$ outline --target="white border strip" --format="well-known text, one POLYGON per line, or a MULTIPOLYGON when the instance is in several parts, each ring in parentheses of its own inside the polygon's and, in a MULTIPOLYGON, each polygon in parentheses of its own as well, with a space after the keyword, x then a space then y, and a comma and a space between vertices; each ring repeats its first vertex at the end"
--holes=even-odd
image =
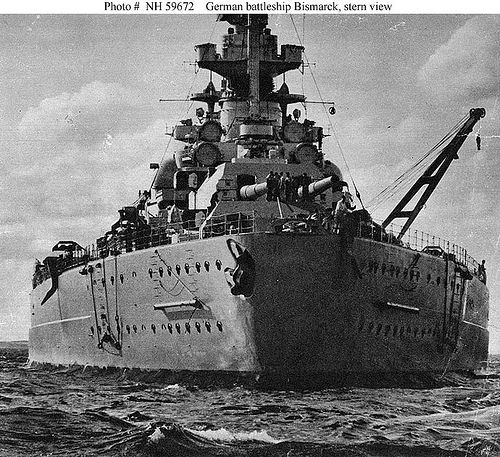
POLYGON ((121 0, 110 1, 106 0, 25 0, 9 1, 5 0, 0 6, 0 14, 111 14, 128 15, 155 14, 171 16, 178 14, 262 14, 315 14, 346 15, 353 14, 357 15, 380 14, 500 14, 500 2, 491 0, 455 0, 451 2, 441 2, 433 0, 364 0, 360 1, 340 0, 193 0, 186 1, 182 0, 171 1, 121 0))
POLYGON ((89 319, 92 317, 89 315, 87 316, 83 316, 53 321, 48 322, 32 326, 31 325, 31 329, 50 325, 63 323, 68 322, 82 320, 89 319))

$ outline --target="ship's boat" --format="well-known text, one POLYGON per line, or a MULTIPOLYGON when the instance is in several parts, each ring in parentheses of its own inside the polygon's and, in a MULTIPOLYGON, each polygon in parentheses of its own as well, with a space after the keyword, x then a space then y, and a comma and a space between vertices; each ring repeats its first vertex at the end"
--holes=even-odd
POLYGON ((170 132, 177 145, 174 158, 151 166, 157 171, 151 191, 143 191, 135 204, 121 208, 118 221, 92 245, 85 248, 72 241, 59 241, 45 260, 36 264, 31 297, 30 361, 36 363, 156 370, 178 373, 230 375, 291 382, 372 379, 476 370, 488 356, 488 293, 484 268, 463 249, 440 238, 409 230, 412 223, 485 110, 473 108, 456 129, 451 140, 438 149, 432 162, 382 224, 375 222, 364 207, 358 208, 339 167, 323 159, 323 129, 292 106, 305 102, 304 95, 291 93, 285 82, 276 90, 273 79, 302 65, 303 47, 285 44, 278 50, 277 37, 267 28, 267 15, 222 15, 219 19, 230 23, 220 54, 213 43, 197 45, 197 65, 221 76, 221 86, 218 90, 213 82, 190 99, 200 103, 195 118, 182 120, 170 132), (395 218, 405 221, 401 229, 393 228, 395 218))

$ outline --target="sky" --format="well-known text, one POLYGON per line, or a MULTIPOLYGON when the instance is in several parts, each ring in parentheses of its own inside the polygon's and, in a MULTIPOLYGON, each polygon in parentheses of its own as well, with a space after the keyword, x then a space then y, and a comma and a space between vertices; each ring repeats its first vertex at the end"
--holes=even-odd
MULTIPOLYGON (((165 133, 177 120, 191 116, 196 104, 188 111, 190 103, 160 102, 160 98, 183 98, 204 88, 210 79, 207 71, 196 71, 194 45, 207 42, 219 43, 228 23, 215 23, 215 16, 23 15, 0 15, 0 270, 0 340, 27 339, 29 324, 29 296, 34 259, 43 259, 58 240, 74 240, 85 246, 101 236, 118 217, 117 210, 135 200, 139 189, 149 189, 153 176, 148 164, 171 154, 165 133)), ((467 140, 450 169, 412 227, 463 245, 476 260, 485 259, 491 296, 490 305, 491 352, 500 353, 500 16, 430 15, 304 16, 270 16, 270 27, 279 37, 279 43, 304 44, 308 63, 303 74, 297 70, 286 77, 291 93, 304 92, 310 100, 334 101, 337 113, 327 118, 321 105, 308 105, 302 112, 331 134, 323 145, 326 157, 339 165, 347 177, 351 174, 366 204, 434 145, 473 107, 484 107, 488 115, 474 128, 482 137, 482 149, 477 152, 474 137, 467 140)), ((397 199, 380 206, 374 217, 383 220, 397 199)))

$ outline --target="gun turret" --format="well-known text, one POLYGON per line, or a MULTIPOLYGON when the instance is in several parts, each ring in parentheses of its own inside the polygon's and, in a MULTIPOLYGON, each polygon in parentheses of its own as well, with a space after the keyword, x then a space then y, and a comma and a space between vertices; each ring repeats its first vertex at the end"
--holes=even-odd
POLYGON ((253 200, 267 193, 267 182, 257 183, 259 184, 247 185, 242 187, 239 192, 240 196, 243 200, 253 200))

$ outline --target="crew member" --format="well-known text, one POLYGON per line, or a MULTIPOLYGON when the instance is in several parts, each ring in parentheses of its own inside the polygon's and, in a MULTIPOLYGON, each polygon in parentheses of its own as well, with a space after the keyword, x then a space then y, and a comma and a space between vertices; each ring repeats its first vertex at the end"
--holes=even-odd
POLYGON ((485 260, 482 260, 482 263, 479 265, 478 270, 478 274, 479 280, 486 284, 487 278, 486 270, 485 265, 485 260))

